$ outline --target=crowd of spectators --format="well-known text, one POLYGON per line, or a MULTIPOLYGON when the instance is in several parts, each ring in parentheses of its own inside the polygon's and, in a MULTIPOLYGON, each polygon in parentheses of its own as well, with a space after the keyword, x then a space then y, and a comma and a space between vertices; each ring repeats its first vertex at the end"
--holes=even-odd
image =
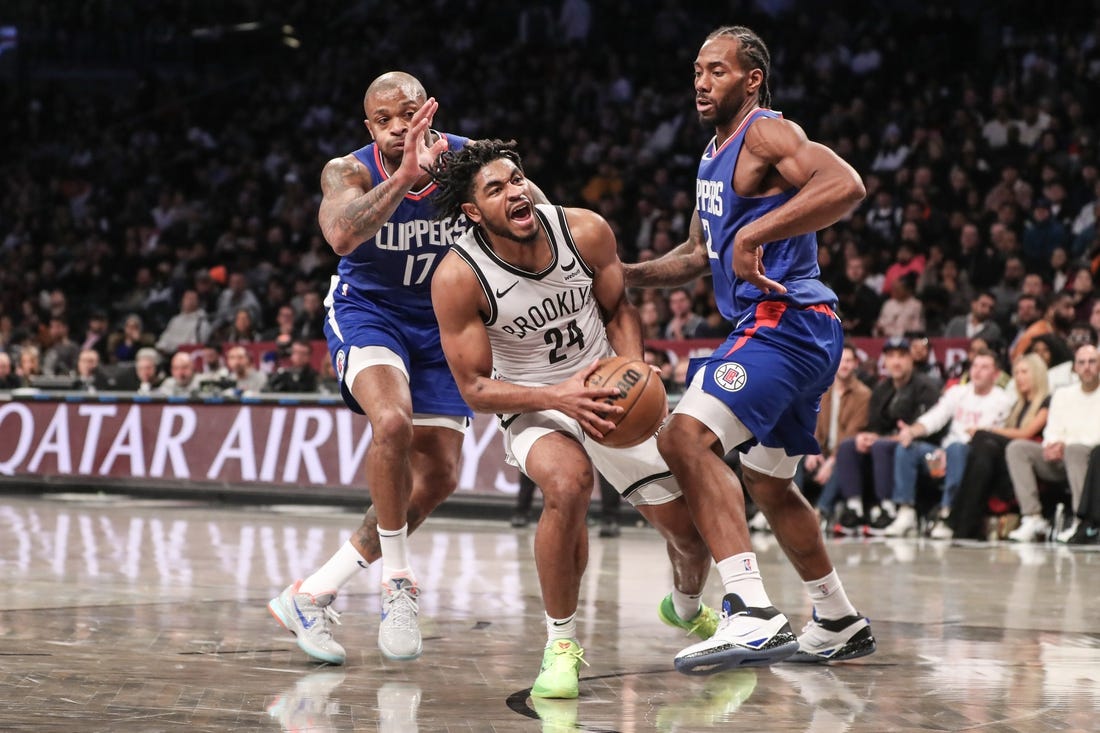
MULTIPOLYGON (((317 379, 278 378, 279 370, 292 370, 296 345, 322 339, 323 297, 337 260, 316 226, 320 172, 326 160, 365 145, 361 101, 366 82, 396 66, 419 76, 441 105, 436 127, 475 137, 517 138, 529 173, 556 203, 594 207, 610 221, 627 262, 658 256, 683 241, 692 213, 696 160, 711 133, 694 118, 691 65, 702 37, 717 25, 735 22, 754 27, 771 46, 774 105, 850 162, 862 174, 869 194, 858 211, 820 234, 821 277, 837 291, 849 336, 979 336, 1004 362, 1046 335, 1066 339, 1074 326, 1100 328, 1095 282, 1100 268, 1098 145, 1100 18, 1096 2, 1069 5, 1056 15, 1017 0, 994 4, 882 2, 799 3, 788 0, 733 0, 697 6, 664 0, 639 13, 637 3, 566 0, 502 4, 479 0, 437 0, 382 13, 377 2, 138 4, 93 0, 60 4, 15 0, 0 10, 0 21, 18 29, 15 47, 0 51, 7 145, 0 182, 0 355, 0 383, 28 384, 36 374, 62 375, 114 386, 152 385, 164 377, 175 392, 199 377, 175 366, 181 345, 205 344, 227 361, 237 343, 274 342, 273 359, 250 365, 271 383, 306 389, 317 379)), ((683 339, 726 335, 707 278, 679 290, 634 292, 651 339, 683 339)), ((253 391, 260 381, 231 366, 217 379, 253 391)))

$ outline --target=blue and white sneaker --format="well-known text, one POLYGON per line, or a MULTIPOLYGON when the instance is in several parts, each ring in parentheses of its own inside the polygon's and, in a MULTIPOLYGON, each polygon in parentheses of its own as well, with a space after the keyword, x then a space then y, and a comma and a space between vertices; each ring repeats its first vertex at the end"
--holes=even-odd
POLYGON ((422 640, 418 622, 418 604, 419 588, 411 577, 399 574, 391 577, 382 583, 382 607, 378 641, 379 648, 386 657, 395 660, 410 660, 418 658, 422 651, 422 640))
POLYGON ((675 668, 682 673, 696 675, 710 674, 731 668, 751 666, 766 666, 783 660, 798 651, 798 641, 785 616, 773 607, 759 608, 748 608, 737 594, 729 593, 723 598, 721 617, 717 629, 711 638, 683 649, 675 658, 675 668))
POLYGON ((815 609, 812 620, 805 625, 798 639, 799 645, 798 651, 787 661, 809 663, 822 663, 854 659, 872 654, 876 649, 876 644, 867 619, 857 614, 834 620, 819 618, 815 609))
POLYGON ((300 592, 302 580, 298 580, 267 604, 269 611, 282 626, 295 635, 299 647, 308 655, 316 660, 336 665, 344 664, 347 655, 343 647, 335 641, 328 626, 329 622, 339 624, 339 614, 330 606, 336 594, 328 593, 317 596, 300 592))

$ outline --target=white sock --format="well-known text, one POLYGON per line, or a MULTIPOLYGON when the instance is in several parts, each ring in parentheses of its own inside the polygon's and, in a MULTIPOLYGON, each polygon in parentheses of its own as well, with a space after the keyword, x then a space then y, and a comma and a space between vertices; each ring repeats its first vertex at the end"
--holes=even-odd
POLYGON ((822 619, 837 619, 859 614, 848 598, 835 569, 827 575, 817 580, 803 582, 812 601, 818 617, 822 619))
POLYGON ((897 507, 893 501, 889 499, 885 499, 880 502, 880 505, 883 511, 892 516, 896 515, 897 511, 897 507))
POLYGON ((738 595, 747 607, 765 608, 773 605, 766 593, 758 567, 755 552, 745 552, 723 559, 716 564, 726 593, 734 593, 738 595))
POLYGON ((407 547, 407 523, 397 530, 384 530, 380 527, 377 528, 380 542, 380 548, 382 556, 382 577, 383 581, 396 574, 405 573, 409 570, 407 547))
POLYGON ((368 564, 351 542, 347 541, 339 548, 337 552, 316 571, 304 580, 299 590, 315 596, 328 593, 336 594, 340 588, 362 569, 366 568, 368 564))
POLYGON ((697 594, 686 594, 674 588, 671 595, 675 612, 680 619, 685 621, 693 619, 698 613, 701 607, 701 593, 697 594))
POLYGON ((863 508, 862 499, 859 497, 851 497, 846 500, 846 507, 858 515, 863 515, 863 508))
POLYGON ((547 647, 551 641, 558 639, 576 639, 576 614, 575 613, 563 619, 555 619, 546 613, 546 624, 548 640, 547 647))

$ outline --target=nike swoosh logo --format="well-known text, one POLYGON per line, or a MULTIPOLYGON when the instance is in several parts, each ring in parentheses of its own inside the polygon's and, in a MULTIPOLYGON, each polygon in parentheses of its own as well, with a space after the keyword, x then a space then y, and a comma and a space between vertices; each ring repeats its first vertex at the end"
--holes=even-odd
POLYGON ((503 290, 498 289, 495 291, 496 297, 500 298, 504 297, 507 293, 517 285, 519 281, 515 281, 508 287, 503 290))
POLYGON ((312 628, 316 623, 316 619, 312 621, 307 620, 300 610, 296 603, 294 605, 297 614, 302 624, 303 628, 308 629, 312 628))
POLYGON ((567 272, 573 269, 576 266, 577 262, 575 259, 568 265, 562 265, 560 270, 567 272))

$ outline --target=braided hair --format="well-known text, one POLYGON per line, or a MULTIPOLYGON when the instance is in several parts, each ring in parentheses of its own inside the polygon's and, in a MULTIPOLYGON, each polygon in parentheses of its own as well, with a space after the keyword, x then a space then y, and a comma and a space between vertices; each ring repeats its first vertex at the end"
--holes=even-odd
POLYGON ((506 159, 514 163, 522 172, 522 160, 516 151, 517 143, 513 141, 492 140, 469 141, 461 150, 443 152, 432 169, 428 170, 438 187, 435 199, 437 210, 436 219, 457 221, 463 215, 462 204, 472 202, 474 180, 479 171, 488 164, 499 159, 506 159))
POLYGON ((759 106, 766 108, 771 106, 771 96, 769 86, 770 62, 770 54, 763 40, 752 30, 744 26, 726 26, 717 29, 707 36, 707 41, 723 36, 734 38, 740 42, 738 52, 738 61, 745 70, 760 69, 763 75, 763 80, 758 92, 759 106))

